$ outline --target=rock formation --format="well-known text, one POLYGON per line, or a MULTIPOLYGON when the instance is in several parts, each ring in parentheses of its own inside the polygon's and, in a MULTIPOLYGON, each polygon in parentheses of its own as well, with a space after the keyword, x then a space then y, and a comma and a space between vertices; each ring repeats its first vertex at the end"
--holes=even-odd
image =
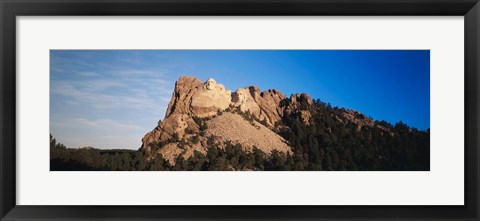
MULTIPOLYGON (((147 152, 153 158, 157 152, 174 165, 176 157, 181 155, 185 158, 192 156, 195 151, 205 154, 208 146, 208 138, 215 138, 216 145, 221 147, 224 142, 240 143, 247 152, 256 147, 268 154, 274 150, 285 153, 292 152, 287 142, 273 131, 278 131, 277 124, 283 117, 298 113, 304 123, 308 125, 312 116, 309 107, 315 103, 307 93, 293 94, 288 98, 278 90, 272 89, 261 92, 257 86, 250 86, 238 89, 234 92, 228 90, 221 84, 210 78, 205 83, 194 77, 183 76, 177 81, 163 121, 155 128, 144 136, 141 149, 147 152)), ((365 126, 373 126, 375 121, 356 111, 341 109, 342 114, 336 117, 338 121, 345 123, 355 123, 359 130, 365 126)))
POLYGON ((283 103, 287 97, 275 89, 268 90, 261 93, 259 88, 254 86, 250 86, 245 88, 237 89, 233 95, 232 100, 232 105, 236 107, 240 107, 242 111, 251 113, 259 119, 261 120, 265 120, 267 125, 272 126, 278 121, 280 120, 283 115, 284 108, 283 103))
POLYGON ((231 102, 231 91, 225 89, 224 85, 217 84, 215 80, 210 78, 204 83, 193 77, 189 77, 183 76, 176 83, 174 91, 166 113, 165 118, 175 114, 184 114, 204 117, 214 115, 219 110, 223 110, 227 108, 231 102))

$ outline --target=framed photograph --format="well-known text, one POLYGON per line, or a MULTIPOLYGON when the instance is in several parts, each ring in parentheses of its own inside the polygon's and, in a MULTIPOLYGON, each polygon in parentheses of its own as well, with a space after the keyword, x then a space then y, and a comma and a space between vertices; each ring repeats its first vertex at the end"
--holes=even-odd
POLYGON ((336 1, 277 1, 263 0, 241 1, 162 1, 16 1, 2 0, 1 5, 1 73, 0 220, 11 220, 358 220, 479 220, 478 84, 480 7, 477 1, 432 0, 336 1))

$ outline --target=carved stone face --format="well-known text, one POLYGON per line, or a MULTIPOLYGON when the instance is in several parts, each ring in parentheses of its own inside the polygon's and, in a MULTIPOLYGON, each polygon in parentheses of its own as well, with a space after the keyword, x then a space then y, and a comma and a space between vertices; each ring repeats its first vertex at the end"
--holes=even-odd
POLYGON ((209 78, 206 83, 206 88, 207 90, 211 90, 215 89, 216 81, 214 79, 210 78, 209 78))
POLYGON ((235 102, 238 102, 242 103, 246 101, 247 100, 247 96, 245 90, 241 89, 237 89, 237 91, 235 93, 236 98, 235 102))

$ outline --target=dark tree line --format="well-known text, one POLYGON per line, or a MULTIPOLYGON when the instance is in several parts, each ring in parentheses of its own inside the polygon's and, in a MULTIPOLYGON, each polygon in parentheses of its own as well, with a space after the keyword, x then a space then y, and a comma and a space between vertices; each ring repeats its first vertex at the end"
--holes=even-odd
POLYGON ((146 170, 150 168, 145 159, 143 152, 131 150, 103 150, 92 148, 84 148, 76 149, 66 148, 63 144, 57 143, 55 139, 50 134, 50 171, 88 171, 92 170, 107 171, 111 171, 146 170))
MULTIPOLYGON (((281 121, 277 123, 275 128, 279 134, 287 140, 292 149, 292 153, 285 154, 277 151, 267 154, 254 147, 252 151, 247 151, 239 144, 225 142, 221 147, 216 145, 213 137, 208 137, 207 153, 203 154, 197 151, 189 158, 178 157, 173 166, 160 155, 150 159, 142 150, 101 150, 92 148, 70 149, 58 143, 51 136, 50 143, 51 154, 50 159, 51 170, 137 170, 141 171, 154 170, 205 170, 209 171, 240 170, 265 170, 272 171, 287 170, 340 171, 344 170, 353 171, 407 171, 430 170, 430 130, 420 131, 401 122, 392 125, 384 121, 376 121, 374 127, 364 126, 360 128, 354 123, 343 123, 336 119, 342 114, 342 110, 317 100, 312 105, 302 101, 299 106, 300 110, 311 112, 311 116, 307 124, 298 111, 285 115, 281 121)), ((199 136, 204 136, 207 128, 206 119, 194 118, 195 122, 200 126, 200 133, 190 139, 192 143, 198 142, 199 136)), ((176 142, 181 145, 187 141, 175 136, 169 140, 152 144, 153 152, 171 142, 176 142)), ((233 109, 250 122, 259 121, 249 112, 243 113, 233 109)), ((194 131, 186 131, 188 135, 194 131)))
POLYGON ((151 160, 147 160, 147 156, 142 151, 124 150, 101 150, 92 148, 70 149, 61 144, 56 143, 55 139, 51 137, 50 148, 50 171, 131 171, 135 170, 140 171, 191 171, 210 170, 214 171, 237 170, 289 170, 290 166, 284 164, 288 161, 293 162, 293 158, 289 155, 287 156, 281 153, 275 151, 269 156, 257 148, 253 148, 253 151, 246 152, 241 145, 226 142, 224 149, 214 145, 209 147, 206 155, 199 152, 195 151, 193 156, 186 159, 180 156, 176 160, 175 165, 172 165, 160 155, 151 160))

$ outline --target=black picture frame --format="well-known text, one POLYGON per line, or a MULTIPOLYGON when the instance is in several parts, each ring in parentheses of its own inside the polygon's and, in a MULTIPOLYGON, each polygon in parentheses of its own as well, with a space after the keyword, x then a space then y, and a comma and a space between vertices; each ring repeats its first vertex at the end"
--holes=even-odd
POLYGON ((1 115, 0 138, 0 216, 1 220, 188 220, 365 220, 479 220, 479 153, 478 148, 479 122, 479 56, 480 6, 477 0, 255 0, 144 0, 140 1, 130 0, 70 0, 66 1, 52 0, 0 0, 1 46, 0 111, 1 115), (283 16, 300 15, 340 15, 344 16, 355 15, 421 15, 464 16, 465 58, 465 206, 459 206, 239 206, 62 206, 22 206, 16 204, 16 39, 16 16, 60 16, 68 16, 114 16, 205 15, 225 16, 236 15, 279 15, 283 16))

